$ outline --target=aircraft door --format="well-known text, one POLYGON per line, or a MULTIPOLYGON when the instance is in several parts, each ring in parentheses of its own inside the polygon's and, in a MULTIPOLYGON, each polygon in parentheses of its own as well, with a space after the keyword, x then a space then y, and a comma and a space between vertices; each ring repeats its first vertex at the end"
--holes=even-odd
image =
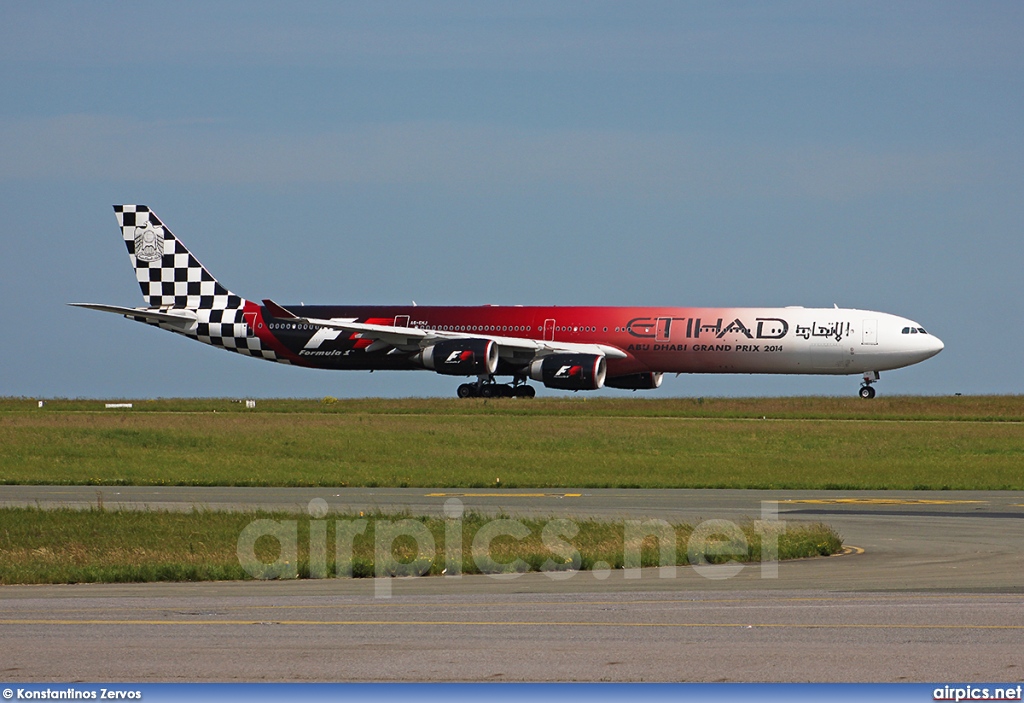
POLYGON ((877 334, 877 320, 871 319, 873 320, 863 320, 862 345, 878 345, 877 334))
POLYGON ((246 324, 246 333, 248 337, 252 337, 256 336, 256 328, 258 313, 254 312, 246 312, 242 314, 246 324))
POLYGON ((661 317, 656 320, 657 323, 656 328, 656 341, 663 342, 670 341, 672 319, 670 318, 661 317))
POLYGON ((410 315, 400 315, 395 317, 394 322, 394 327, 408 327, 410 320, 410 315))
POLYGON ((554 341, 555 323, 555 319, 547 319, 544 321, 543 334, 543 339, 546 341, 554 341))

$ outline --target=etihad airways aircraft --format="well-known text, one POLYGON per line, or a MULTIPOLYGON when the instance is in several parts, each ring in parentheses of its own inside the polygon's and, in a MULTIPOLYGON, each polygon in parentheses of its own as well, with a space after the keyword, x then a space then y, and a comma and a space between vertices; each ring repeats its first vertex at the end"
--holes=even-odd
POLYGON ((557 307, 553 306, 390 306, 280 305, 268 299, 256 304, 226 290, 145 205, 118 205, 113 207, 147 306, 134 308, 82 302, 73 305, 118 314, 227 350, 280 363, 317 368, 351 370, 423 370, 475 379, 458 387, 458 397, 535 396, 530 379, 549 388, 577 391, 606 387, 637 390, 659 388, 664 373, 722 373, 862 375, 860 397, 873 398, 880 372, 919 363, 941 352, 944 344, 915 321, 886 313, 836 308, 557 307), (512 377, 509 384, 495 382, 496 377, 512 377))

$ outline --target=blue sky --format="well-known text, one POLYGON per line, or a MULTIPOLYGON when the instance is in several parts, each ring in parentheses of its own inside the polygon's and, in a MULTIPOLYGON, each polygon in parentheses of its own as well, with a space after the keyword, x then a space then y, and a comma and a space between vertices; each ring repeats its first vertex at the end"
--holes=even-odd
MULTIPOLYGON (((0 10, 0 292, 3 296, 0 396, 62 397, 450 395, 453 380, 431 374, 317 372, 250 360, 115 317, 64 306, 73 301, 143 304, 112 216, 112 203, 148 203, 221 281, 243 296, 305 303, 559 304, 860 307, 909 316, 945 340, 945 352, 920 365, 882 375, 880 394, 1022 393, 1024 216, 1024 5, 1014 2, 958 3, 451 2, 435 3, 35 3, 5 3, 0 10)), ((680 376, 651 395, 854 394, 854 377, 680 376)))

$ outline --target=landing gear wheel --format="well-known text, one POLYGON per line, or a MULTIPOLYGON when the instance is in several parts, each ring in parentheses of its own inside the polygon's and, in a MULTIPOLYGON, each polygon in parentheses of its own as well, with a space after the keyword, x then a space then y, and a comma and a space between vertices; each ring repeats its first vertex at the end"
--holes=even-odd
POLYGON ((463 384, 458 387, 457 392, 457 396, 460 398, 468 398, 475 397, 476 393, 476 389, 473 384, 463 384))
POLYGON ((875 389, 868 385, 860 387, 859 396, 864 399, 870 399, 874 398, 876 394, 875 389))
POLYGON ((501 395, 497 388, 494 384, 485 384, 480 388, 479 395, 484 398, 489 398, 501 395))
POLYGON ((535 389, 531 386, 525 385, 514 387, 513 392, 514 397, 521 398, 534 398, 536 394, 535 389))

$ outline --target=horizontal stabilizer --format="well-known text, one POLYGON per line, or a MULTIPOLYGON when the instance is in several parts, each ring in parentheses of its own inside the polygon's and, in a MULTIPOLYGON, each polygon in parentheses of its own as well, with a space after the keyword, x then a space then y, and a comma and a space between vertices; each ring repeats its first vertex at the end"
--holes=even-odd
POLYGON ((122 315, 132 318, 141 318, 151 322, 164 323, 186 327, 196 322, 197 316, 194 311, 185 309, 176 309, 156 310, 148 308, 132 308, 120 306, 86 303, 69 303, 69 305, 122 315))

